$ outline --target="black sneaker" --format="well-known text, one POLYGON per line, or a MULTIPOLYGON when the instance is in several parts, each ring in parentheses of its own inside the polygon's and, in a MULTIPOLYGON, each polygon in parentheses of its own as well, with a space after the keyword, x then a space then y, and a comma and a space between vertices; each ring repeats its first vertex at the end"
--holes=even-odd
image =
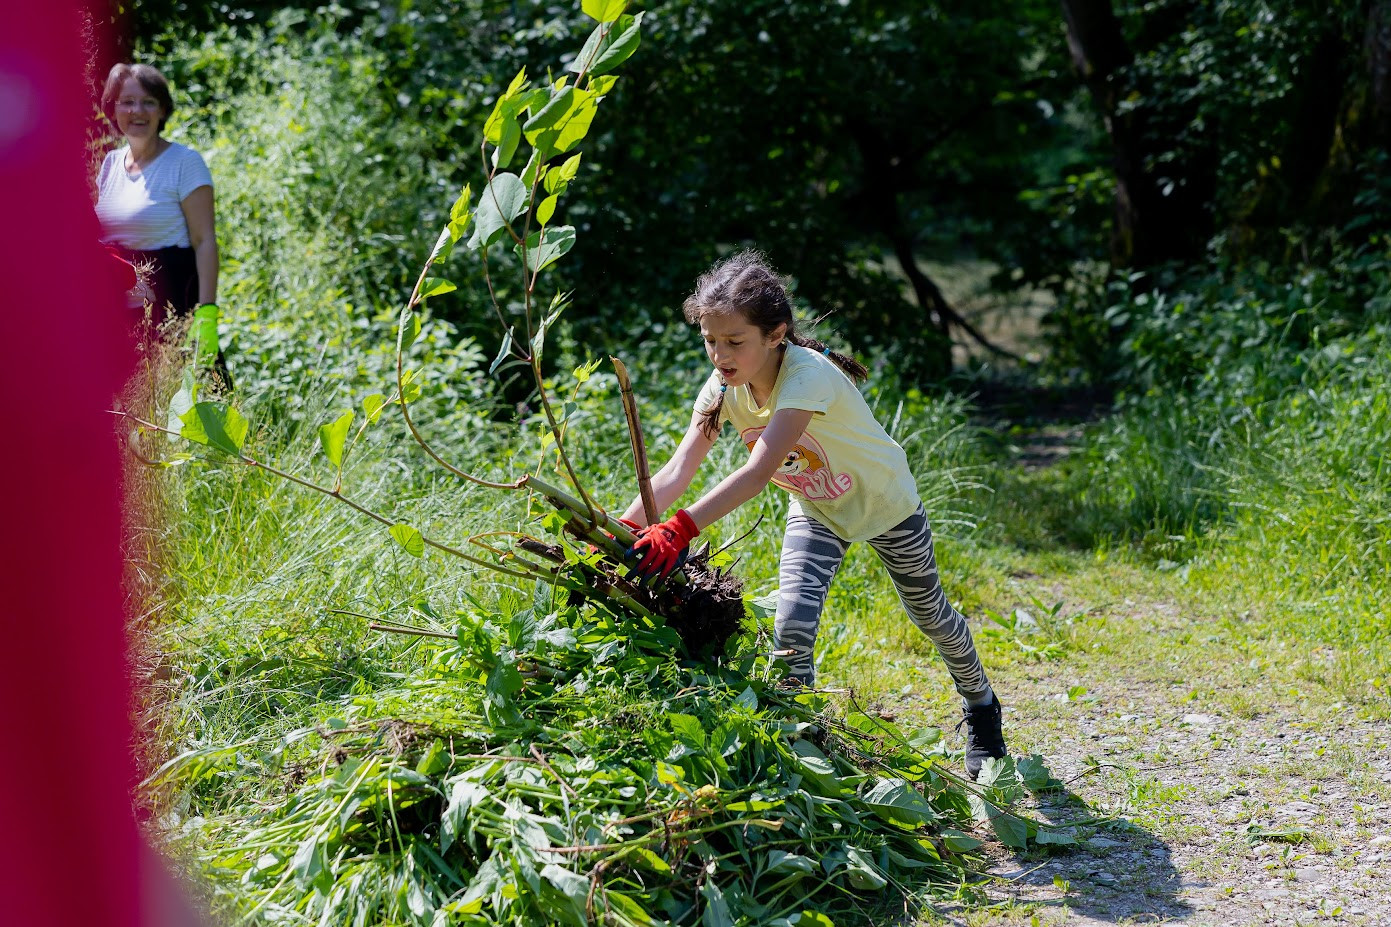
POLYGON ((958 731, 963 724, 967 727, 967 745, 965 755, 966 770, 971 779, 976 780, 986 758, 1004 758, 1008 753, 1003 737, 1001 727, 1002 715, 1002 706, 997 696, 992 695, 992 703, 964 708, 962 721, 957 725, 958 731))

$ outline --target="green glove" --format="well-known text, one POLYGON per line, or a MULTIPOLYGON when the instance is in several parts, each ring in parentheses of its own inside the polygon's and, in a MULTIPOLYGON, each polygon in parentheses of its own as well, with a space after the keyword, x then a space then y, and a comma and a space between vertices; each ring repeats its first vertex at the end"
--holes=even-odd
POLYGON ((214 364, 219 354, 218 331, 219 310, 216 304, 206 302, 196 308, 191 332, 194 344, 194 362, 199 366, 209 367, 214 364))

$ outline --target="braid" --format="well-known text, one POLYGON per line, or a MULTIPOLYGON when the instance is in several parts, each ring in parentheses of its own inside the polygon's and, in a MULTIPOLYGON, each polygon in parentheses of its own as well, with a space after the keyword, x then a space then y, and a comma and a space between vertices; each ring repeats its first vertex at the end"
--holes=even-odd
POLYGON ((822 353, 835 363, 843 372, 855 382, 865 382, 868 378, 869 372, 867 368, 852 356, 847 354, 830 350, 826 344, 817 339, 792 332, 786 336, 790 343, 822 353))
POLYGON ((700 414, 700 427, 703 434, 712 439, 717 438, 722 426, 721 415, 726 389, 722 383, 714 403, 700 414))

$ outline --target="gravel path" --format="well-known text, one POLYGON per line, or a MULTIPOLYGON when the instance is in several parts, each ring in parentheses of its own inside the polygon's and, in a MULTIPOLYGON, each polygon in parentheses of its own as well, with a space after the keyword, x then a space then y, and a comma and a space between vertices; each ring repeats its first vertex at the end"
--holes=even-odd
POLYGON ((1110 610, 1102 631, 1077 650, 1045 663, 1018 662, 994 674, 1006 700, 1006 730, 1014 753, 1040 752, 1068 789, 1038 809, 1058 821, 1100 813, 1115 817, 1115 825, 1081 830, 1082 847, 1016 856, 997 846, 990 870, 999 880, 985 889, 997 908, 940 910, 940 920, 955 924, 1096 924, 1283 925, 1310 924, 1391 925, 1391 727, 1335 702, 1315 683, 1263 676, 1257 659, 1248 666, 1213 658, 1223 651, 1191 633, 1195 625, 1168 603, 1124 603, 1110 610))

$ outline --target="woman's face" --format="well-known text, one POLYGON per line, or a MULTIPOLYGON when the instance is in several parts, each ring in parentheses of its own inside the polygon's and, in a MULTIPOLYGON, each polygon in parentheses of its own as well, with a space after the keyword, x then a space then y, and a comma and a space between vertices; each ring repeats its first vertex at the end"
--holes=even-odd
POLYGON ((144 88, 138 79, 132 76, 124 81, 114 102, 114 108, 118 130, 129 140, 137 142, 147 142, 158 137, 160 132, 159 126, 165 114, 158 100, 144 88))

